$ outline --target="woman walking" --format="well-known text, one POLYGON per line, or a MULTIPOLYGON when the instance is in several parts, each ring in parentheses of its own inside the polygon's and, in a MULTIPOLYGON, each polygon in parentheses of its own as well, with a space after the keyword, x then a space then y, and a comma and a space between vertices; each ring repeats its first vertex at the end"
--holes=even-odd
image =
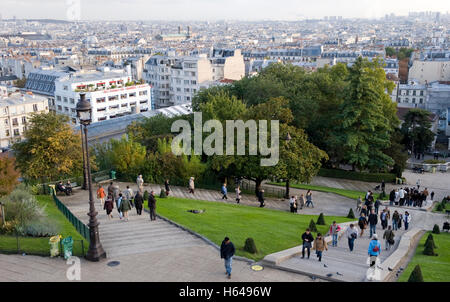
POLYGON ((361 238, 363 235, 364 231, 366 228, 368 223, 364 213, 360 216, 360 217, 358 221, 358 225, 361 231, 360 236, 361 238))
POLYGON ((104 190, 102 186, 100 184, 97 191, 97 198, 100 200, 102 208, 104 205, 106 195, 104 190))
POLYGON ((239 203, 240 203, 241 197, 241 191, 239 186, 237 186, 236 189, 236 202, 239 203))
POLYGON ((114 207, 113 197, 112 195, 108 195, 108 196, 105 202, 104 201, 103 209, 106 210, 106 213, 108 217, 108 219, 112 219, 113 218, 112 213, 112 211, 114 207))
POLYGON ((189 184, 189 193, 190 193, 194 194, 195 186, 194 181, 194 177, 190 177, 189 184))
MULTIPOLYGON (((130 220, 128 218, 128 212, 131 208, 131 204, 129 200, 125 199, 123 199, 120 205, 120 210, 123 215, 124 220, 126 221, 130 220)), ((122 194, 120 194, 120 198, 122 198, 122 194)))
POLYGON ((164 184, 166 193, 166 196, 169 196, 170 190, 169 184, 169 180, 167 179, 166 179, 164 184))
POLYGON ((318 260, 320 263, 323 255, 323 251, 325 250, 328 250, 327 244, 324 238, 321 233, 318 233, 313 245, 313 250, 316 250, 316 254, 319 259, 318 260))

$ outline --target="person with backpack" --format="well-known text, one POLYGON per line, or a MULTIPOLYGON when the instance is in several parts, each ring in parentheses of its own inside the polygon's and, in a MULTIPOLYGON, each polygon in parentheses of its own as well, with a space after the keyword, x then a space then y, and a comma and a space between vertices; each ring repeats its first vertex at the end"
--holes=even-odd
POLYGON ((313 243, 314 239, 311 233, 309 228, 308 227, 304 233, 303 233, 301 237, 303 242, 302 245, 302 257, 300 258, 304 259, 305 255, 305 249, 307 250, 308 260, 310 257, 310 250, 312 246, 312 241, 313 243))
POLYGON ((321 233, 318 233, 316 238, 314 241, 313 248, 316 252, 317 258, 318 256, 318 260, 320 263, 323 255, 323 251, 325 250, 328 250, 327 244, 324 237, 323 237, 321 233))
POLYGON ((123 215, 123 213, 121 211, 121 205, 123 198, 122 199, 122 195, 120 192, 117 197, 116 199, 115 197, 116 207, 119 214, 119 218, 122 219, 123 215))
POLYGON ((336 224, 336 221, 333 221, 332 225, 330 226, 329 231, 330 235, 332 235, 332 246, 335 247, 337 246, 338 238, 338 234, 341 229, 339 225, 336 224))
POLYGON ((358 233, 355 227, 354 228, 354 224, 349 224, 351 225, 347 228, 345 233, 348 240, 348 245, 351 253, 353 251, 354 247, 354 241, 355 241, 357 237, 357 233, 358 233))
POLYGON ((403 217, 405 228, 405 230, 408 230, 409 224, 411 220, 411 217, 408 211, 405 211, 405 213, 403 217))
POLYGON ((370 267, 374 267, 378 256, 380 255, 381 251, 381 245, 379 241, 378 242, 378 238, 377 234, 374 234, 371 241, 370 241, 368 249, 370 267))
POLYGON ((372 209, 370 214, 368 218, 369 225, 370 229, 370 236, 368 237, 372 237, 374 233, 375 235, 376 233, 376 226, 378 222, 378 216, 375 214, 373 209, 372 209))
POLYGON ((395 235, 391 228, 391 226, 388 226, 387 231, 386 229, 383 235, 383 239, 385 239, 386 250, 390 250, 390 247, 394 245, 395 241, 394 240, 395 235))
POLYGON ((221 193, 223 194, 222 199, 222 200, 225 199, 227 200, 228 199, 227 194, 227 188, 226 183, 223 183, 222 187, 221 188, 221 193))
POLYGON ((361 231, 360 236, 361 238, 363 235, 363 233, 367 226, 367 219, 364 213, 362 213, 362 214, 358 220, 358 226, 359 226, 361 231))
POLYGON ((133 200, 133 190, 128 186, 125 187, 127 188, 123 191, 122 195, 123 194, 124 199, 130 202, 131 207, 134 207, 133 200))

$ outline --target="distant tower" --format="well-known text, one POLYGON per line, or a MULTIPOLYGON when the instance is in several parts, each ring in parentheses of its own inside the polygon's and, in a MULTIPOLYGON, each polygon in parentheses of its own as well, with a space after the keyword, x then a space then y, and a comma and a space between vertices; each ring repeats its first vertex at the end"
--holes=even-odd
POLYGON ((187 28, 187 36, 190 37, 191 33, 191 29, 189 25, 187 28))
POLYGON ((181 34, 182 27, 180 26, 178 26, 178 34, 181 34))

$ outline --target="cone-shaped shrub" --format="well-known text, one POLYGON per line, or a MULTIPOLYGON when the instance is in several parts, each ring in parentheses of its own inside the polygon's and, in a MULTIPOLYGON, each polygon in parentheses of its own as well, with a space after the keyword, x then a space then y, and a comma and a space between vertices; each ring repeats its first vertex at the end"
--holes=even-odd
POLYGON ((143 195, 143 199, 146 200, 148 200, 149 196, 149 192, 146 190, 143 195))
POLYGON ((311 219, 309 226, 310 231, 313 232, 317 232, 317 228, 315 223, 313 219, 311 219))
POLYGON ((162 198, 166 198, 167 197, 166 192, 162 189, 161 189, 159 197, 162 198))
POLYGON ((436 234, 440 234, 440 230, 438 225, 436 223, 433 228, 432 233, 436 234))
POLYGON ((318 224, 316 225, 325 225, 325 221, 323 213, 320 213, 320 214, 316 223, 318 224))
POLYGON ((245 242, 244 249, 246 251, 252 254, 258 253, 257 252, 257 251, 255 243, 253 238, 247 238, 245 242))
POLYGON ((444 207, 442 203, 439 203, 436 208, 437 211, 442 212, 444 209, 444 207))
POLYGON ((354 219, 355 217, 354 213, 352 209, 351 207, 347 216, 347 218, 354 219))
POLYGON ((411 273, 410 278, 409 276, 408 282, 424 282, 422 274, 420 267, 420 265, 416 265, 414 269, 411 273))
POLYGON ((434 239, 432 235, 433 234, 429 234, 426 240, 425 245, 425 246, 429 244, 431 244, 435 250, 436 247, 437 248, 435 244, 434 239))
POLYGON ((437 255, 434 250, 433 244, 432 242, 428 242, 425 246, 425 248, 423 252, 423 254, 430 256, 434 256, 437 255))

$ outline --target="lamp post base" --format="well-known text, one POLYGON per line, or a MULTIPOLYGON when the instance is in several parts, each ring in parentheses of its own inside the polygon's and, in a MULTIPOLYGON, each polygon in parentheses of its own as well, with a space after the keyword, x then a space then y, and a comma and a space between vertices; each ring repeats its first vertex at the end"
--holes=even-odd
POLYGON ((89 249, 87 254, 85 258, 89 261, 94 262, 98 262, 102 259, 105 259, 106 257, 106 253, 101 246, 98 248, 89 249))

